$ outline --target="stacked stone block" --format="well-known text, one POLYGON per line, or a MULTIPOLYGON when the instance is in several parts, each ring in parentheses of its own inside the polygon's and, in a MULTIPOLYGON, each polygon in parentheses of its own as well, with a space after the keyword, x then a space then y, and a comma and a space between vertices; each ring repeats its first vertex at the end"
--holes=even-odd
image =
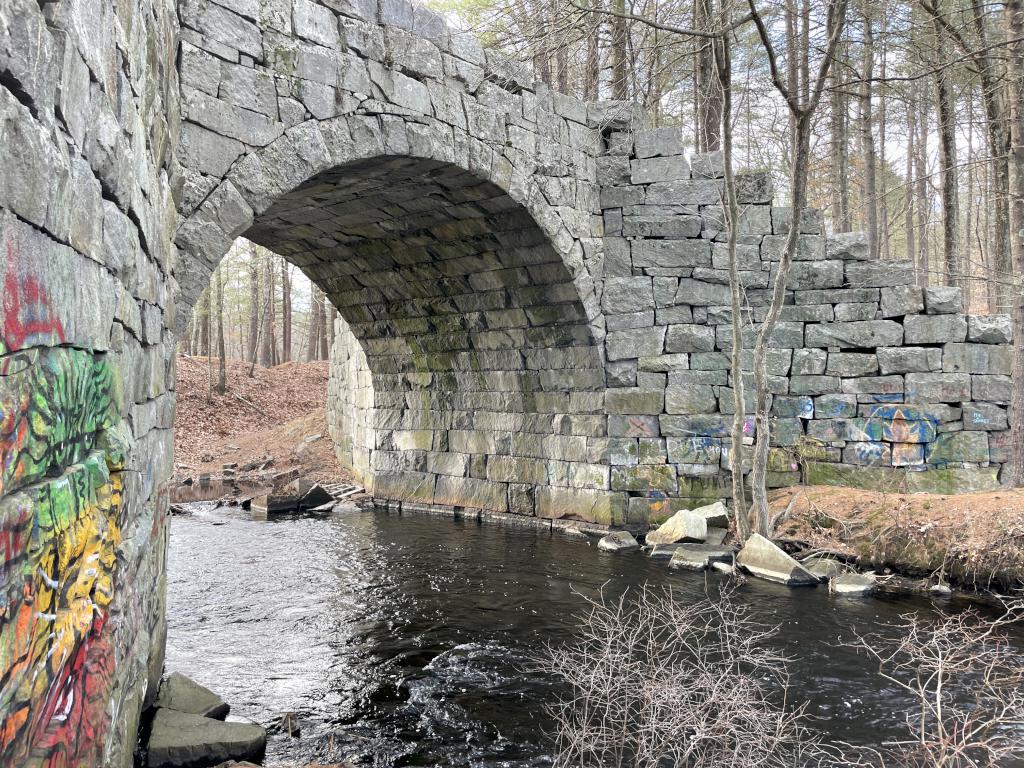
MULTIPOLYGON (((786 302, 771 338, 767 362, 772 422, 771 485, 786 485, 803 481, 940 491, 996 488, 1000 466, 1007 460, 1007 406, 1010 398, 1011 324, 1007 315, 965 316, 959 288, 916 286, 910 263, 869 261, 866 241, 860 234, 823 235, 817 211, 804 213, 796 254, 787 279, 786 302)), ((597 159, 606 242, 602 304, 608 333, 605 342, 609 388, 607 398, 612 488, 642 497, 629 499, 630 509, 664 511, 663 494, 689 506, 727 494, 734 399, 730 369, 732 338, 727 246, 722 214, 723 166, 719 152, 684 158, 677 130, 669 128, 611 135, 605 154, 597 159)), ((793 211, 773 205, 771 183, 765 172, 738 175, 740 214, 737 258, 744 299, 744 368, 749 371, 753 341, 766 314, 793 211)), ((744 427, 748 441, 755 437, 752 418, 744 427)), ((747 378, 747 409, 752 408, 752 381, 747 378)))

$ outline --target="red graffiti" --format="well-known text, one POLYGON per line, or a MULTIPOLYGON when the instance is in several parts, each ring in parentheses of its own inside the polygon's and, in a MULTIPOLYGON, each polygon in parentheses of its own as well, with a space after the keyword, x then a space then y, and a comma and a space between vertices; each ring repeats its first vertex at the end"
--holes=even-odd
POLYGON ((7 270, 4 281, 3 304, 3 345, 6 351, 13 351, 37 344, 52 343, 54 339, 59 343, 65 343, 64 328, 52 309, 48 293, 44 286, 35 277, 25 277, 20 280, 14 269, 15 255, 13 243, 7 242, 7 270))
POLYGON ((96 758, 94 751, 102 742, 107 726, 103 702, 108 693, 112 672, 113 651, 106 630, 108 616, 98 609, 89 633, 51 683, 40 712, 33 740, 33 748, 48 755, 43 765, 47 768, 69 768, 94 762, 96 758))

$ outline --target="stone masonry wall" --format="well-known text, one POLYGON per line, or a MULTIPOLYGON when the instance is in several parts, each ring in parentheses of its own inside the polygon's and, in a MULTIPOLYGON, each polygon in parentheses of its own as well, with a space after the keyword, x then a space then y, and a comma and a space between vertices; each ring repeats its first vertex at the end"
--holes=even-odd
POLYGON ((0 5, 0 505, 0 766, 131 766, 139 714, 162 672, 164 627, 164 567, 167 501, 162 487, 171 474, 174 385, 171 272, 177 254, 172 239, 176 214, 168 177, 177 131, 177 12, 172 0, 5 0, 0 5))
MULTIPOLYGON (((808 210, 789 277, 786 303, 773 336, 768 361, 772 419, 771 486, 802 482, 941 492, 997 487, 999 469, 1008 457, 1007 407, 1010 397, 1010 317, 964 315, 959 288, 917 288, 909 262, 868 262, 866 240, 859 234, 825 236, 819 213, 808 210)), ((667 505, 651 496, 681 499, 668 506, 693 505, 727 495, 733 398, 730 375, 731 315, 722 214, 723 166, 718 152, 685 159, 677 129, 612 133, 598 165, 605 238, 602 303, 605 320, 610 489, 629 492, 632 515, 663 514, 667 505)), ((770 300, 770 292, 791 219, 791 209, 772 205, 772 190, 766 173, 745 173, 738 178, 741 213, 738 259, 744 296, 744 346, 750 346, 770 300)), ((753 419, 748 419, 745 432, 753 438, 753 419)))

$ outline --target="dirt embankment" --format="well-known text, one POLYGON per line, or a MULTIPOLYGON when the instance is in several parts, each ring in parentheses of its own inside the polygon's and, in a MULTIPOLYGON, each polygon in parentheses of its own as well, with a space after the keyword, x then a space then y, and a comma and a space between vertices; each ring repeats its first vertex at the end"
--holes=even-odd
MULTIPOLYGON (((180 477, 220 472, 224 464, 235 463, 241 466, 260 460, 268 460, 275 471, 298 466, 302 475, 318 482, 347 480, 348 476, 335 457, 326 422, 328 364, 323 361, 303 363, 291 362, 270 368, 256 367, 249 377, 249 362, 227 360, 227 391, 223 396, 210 391, 210 369, 206 358, 179 355, 177 362, 177 412, 175 422, 175 473, 180 477)), ((212 360, 213 381, 216 385, 217 361, 212 360)))
POLYGON ((780 490, 773 495, 772 512, 783 512, 796 496, 787 519, 778 528, 776 536, 817 549, 848 555, 864 567, 889 568, 898 573, 950 581, 965 587, 1008 591, 1024 587, 1024 488, 955 495, 927 494, 896 494, 826 486, 815 486, 780 490))

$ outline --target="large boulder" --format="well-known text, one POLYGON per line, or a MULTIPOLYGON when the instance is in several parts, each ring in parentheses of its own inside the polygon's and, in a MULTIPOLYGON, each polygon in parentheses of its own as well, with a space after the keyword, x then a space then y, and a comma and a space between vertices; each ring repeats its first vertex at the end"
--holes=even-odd
POLYGON ((639 544, 630 532, 626 531, 616 531, 602 537, 598 543, 598 549, 603 551, 616 552, 639 548, 639 544))
POLYGON ((207 768, 231 760, 260 762, 266 746, 266 731, 258 725, 240 722, 224 722, 198 715, 162 708, 157 710, 153 720, 147 750, 149 768, 207 768))
POLYGON ((750 536, 737 556, 737 564, 750 574, 764 579, 791 586, 816 586, 819 582, 819 577, 807 569, 768 539, 756 533, 750 536))
POLYGON ((680 510, 670 518, 657 529, 647 534, 646 543, 651 545, 664 544, 669 544, 686 541, 691 542, 702 542, 706 538, 708 525, 704 517, 688 510, 680 510))
POLYGON ((169 675, 161 684, 155 706, 181 712, 221 720, 225 718, 229 711, 229 705, 216 694, 181 674, 176 672, 169 675))

